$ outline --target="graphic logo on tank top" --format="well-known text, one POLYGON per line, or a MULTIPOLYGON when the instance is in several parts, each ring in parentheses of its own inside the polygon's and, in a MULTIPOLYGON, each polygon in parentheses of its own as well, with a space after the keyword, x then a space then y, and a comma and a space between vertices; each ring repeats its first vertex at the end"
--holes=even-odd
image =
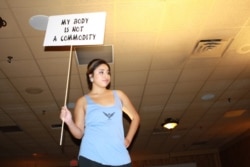
POLYGON ((107 113, 103 112, 103 114, 107 117, 109 118, 107 119, 111 119, 111 118, 115 113, 116 112, 111 113, 107 113))

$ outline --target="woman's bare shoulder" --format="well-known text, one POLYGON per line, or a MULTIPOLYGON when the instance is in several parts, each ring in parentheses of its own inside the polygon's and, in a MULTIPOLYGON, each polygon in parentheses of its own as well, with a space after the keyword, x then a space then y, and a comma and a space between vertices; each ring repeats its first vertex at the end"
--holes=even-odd
POLYGON ((113 90, 117 92, 119 96, 124 96, 126 94, 121 90, 113 90))
POLYGON ((86 97, 84 96, 82 96, 78 98, 76 102, 76 105, 79 106, 83 107, 85 110, 85 108, 87 104, 86 97))

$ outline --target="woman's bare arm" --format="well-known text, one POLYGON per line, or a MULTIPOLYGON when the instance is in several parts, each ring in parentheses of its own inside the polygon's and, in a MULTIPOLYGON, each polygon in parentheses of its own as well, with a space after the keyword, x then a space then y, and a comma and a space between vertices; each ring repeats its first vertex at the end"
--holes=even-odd
POLYGON ((125 138, 125 144, 127 148, 130 145, 139 126, 140 120, 139 114, 138 113, 129 99, 126 94, 119 90, 118 89, 118 94, 122 101, 123 105, 123 111, 128 115, 131 120, 131 123, 129 129, 125 138))

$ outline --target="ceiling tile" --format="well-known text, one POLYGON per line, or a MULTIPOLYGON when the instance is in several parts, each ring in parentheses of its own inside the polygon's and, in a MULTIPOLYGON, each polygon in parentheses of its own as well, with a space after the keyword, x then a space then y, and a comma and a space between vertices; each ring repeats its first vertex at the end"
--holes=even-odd
POLYGON ((1 63, 1 67, 5 74, 11 77, 28 77, 41 76, 40 70, 35 61, 31 60, 17 60, 19 61, 14 61, 11 63, 1 63))
POLYGON ((133 72, 119 72, 119 75, 116 75, 115 73, 115 86, 126 85, 144 85, 145 81, 146 81, 147 71, 135 71, 133 72))

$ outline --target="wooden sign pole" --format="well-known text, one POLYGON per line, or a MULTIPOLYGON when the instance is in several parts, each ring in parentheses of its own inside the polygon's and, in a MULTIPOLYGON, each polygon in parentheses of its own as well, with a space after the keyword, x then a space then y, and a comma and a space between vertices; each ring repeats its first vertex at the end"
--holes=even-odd
MULTIPOLYGON (((69 87, 69 83, 71 70, 72 58, 72 46, 71 44, 70 50, 69 61, 68 66, 68 70, 66 84, 65 97, 64 102, 64 106, 68 105, 67 104, 68 93, 69 87)), ((60 140, 60 145, 62 145, 63 134, 64 128, 64 121, 62 121, 61 131, 60 140)))

